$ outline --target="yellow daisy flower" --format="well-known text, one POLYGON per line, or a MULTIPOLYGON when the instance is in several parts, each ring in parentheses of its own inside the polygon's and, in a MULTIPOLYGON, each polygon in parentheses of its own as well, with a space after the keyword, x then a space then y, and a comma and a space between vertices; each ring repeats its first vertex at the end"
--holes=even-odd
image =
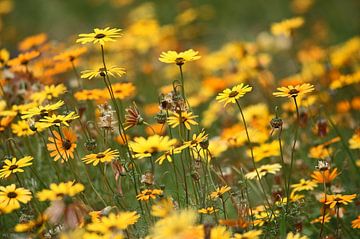
POLYGON ((42 122, 48 123, 54 126, 60 127, 61 125, 68 126, 69 126, 69 123, 75 119, 79 118, 79 116, 74 112, 70 112, 69 114, 65 115, 56 115, 54 114, 50 116, 46 116, 42 119, 39 120, 42 122))
POLYGON ((251 92, 253 88, 248 85, 244 85, 243 83, 240 84, 235 86, 230 89, 225 89, 223 92, 219 93, 217 97, 215 98, 220 102, 224 102, 225 100, 225 106, 229 103, 236 103, 237 99, 238 99, 244 96, 247 92, 251 92))
POLYGON ((170 63, 170 64, 174 63, 180 66, 184 64, 186 62, 197 60, 201 58, 202 57, 198 55, 199 52, 192 49, 190 49, 183 52, 179 52, 173 51, 162 52, 159 58, 160 61, 166 63, 170 63))
POLYGON ((33 156, 26 156, 22 158, 17 160, 15 157, 11 160, 7 159, 4 162, 4 164, 0 170, 0 178, 6 178, 10 176, 12 174, 20 172, 24 172, 24 170, 22 168, 32 165, 33 156))
POLYGON ((105 150, 105 151, 94 154, 89 154, 82 158, 82 161, 86 164, 93 164, 93 166, 95 166, 101 162, 101 163, 110 162, 114 160, 119 157, 119 153, 117 150, 113 150, 109 148, 110 149, 105 150))
POLYGON ((166 151, 171 150, 176 143, 178 141, 175 139, 171 139, 167 136, 153 135, 147 138, 148 139, 141 137, 136 137, 131 141, 129 142, 129 146, 134 154, 135 157, 140 159, 143 158, 149 157, 159 152, 163 152, 166 151))
POLYGON ((300 182, 297 184, 295 184, 291 185, 291 188, 295 188, 293 190, 293 192, 297 192, 307 190, 307 191, 312 190, 317 187, 317 183, 314 181, 310 180, 300 179, 300 182))
POLYGON ((22 114, 21 118, 24 119, 40 116, 40 117, 47 116, 53 111, 57 110, 58 109, 62 106, 64 105, 64 101, 61 100, 53 104, 48 104, 44 106, 40 106, 34 107, 24 111, 20 112, 22 114))
POLYGON ((210 194, 210 198, 214 200, 214 199, 218 199, 217 198, 222 196, 225 193, 231 190, 231 187, 227 186, 221 186, 223 187, 218 187, 215 191, 210 194))
POLYGON ((197 115, 193 115, 193 113, 191 112, 182 112, 179 114, 175 112, 172 112, 172 115, 168 117, 167 121, 169 125, 173 128, 175 128, 180 124, 184 124, 185 127, 189 130, 191 130, 191 125, 198 125, 198 124, 194 119, 198 117, 197 115))
MULTIPOLYGON (((263 165, 261 166, 257 169, 260 177, 261 178, 268 174, 276 174, 281 169, 281 165, 277 163, 275 164, 271 164, 263 165)), ((251 172, 250 172, 245 175, 246 178, 251 179, 257 178, 257 174, 255 170, 251 172)))
POLYGON ((296 85, 294 86, 290 85, 286 87, 281 87, 277 88, 278 92, 274 92, 273 95, 277 97, 287 97, 291 98, 292 97, 294 98, 298 96, 301 96, 307 93, 314 91, 314 86, 308 83, 304 83, 306 84, 296 85))
POLYGON ((0 186, 0 206, 4 208, 7 208, 16 209, 20 208, 20 203, 26 204, 26 203, 30 201, 32 197, 31 192, 27 189, 21 187, 17 189, 15 184, 10 184, 12 185, 4 186, 0 186))
POLYGON ((86 70, 81 72, 81 78, 86 79, 90 79, 101 76, 101 77, 105 77, 107 73, 110 76, 114 77, 119 76, 117 77, 122 77, 126 72, 125 73, 125 68, 113 66, 112 66, 106 68, 102 67, 98 68, 100 69, 94 70, 86 70))
POLYGON ((114 37, 115 38, 121 37, 121 29, 107 27, 103 29, 95 28, 93 33, 85 34, 79 34, 79 39, 76 40, 77 43, 85 44, 91 42, 95 44, 99 43, 101 45, 105 45, 105 42, 113 42, 115 41, 114 37))
POLYGON ((163 191, 160 189, 147 189, 143 190, 136 196, 137 200, 144 201, 148 201, 150 199, 154 199, 158 196, 163 194, 163 191))
POLYGON ((203 214, 212 214, 218 211, 218 209, 216 209, 213 207, 209 207, 205 208, 202 208, 198 210, 198 213, 203 214))
POLYGON ((50 189, 45 189, 37 193, 37 197, 40 201, 44 201, 48 200, 52 201, 61 200, 64 196, 68 196, 72 197, 81 192, 86 188, 80 183, 76 183, 72 181, 67 181, 69 182, 62 182, 58 184, 54 183, 50 184, 50 189))
POLYGON ((304 19, 301 17, 297 17, 295 18, 287 19, 277 23, 272 24, 271 29, 272 34, 277 35, 283 35, 289 37, 294 29, 301 27, 304 23, 304 19))

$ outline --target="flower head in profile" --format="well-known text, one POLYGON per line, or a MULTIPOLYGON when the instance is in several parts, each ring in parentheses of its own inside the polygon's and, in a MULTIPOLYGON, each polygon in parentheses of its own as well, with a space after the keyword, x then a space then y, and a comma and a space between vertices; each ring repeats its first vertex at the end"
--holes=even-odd
POLYGON ((12 59, 8 61, 9 66, 14 67, 22 66, 26 66, 33 60, 40 55, 40 52, 36 51, 30 51, 28 52, 19 54, 17 57, 12 59))
POLYGON ((158 196, 162 195, 163 193, 164 192, 160 189, 144 189, 136 196, 137 200, 144 201, 148 201, 150 199, 154 199, 158 196))
POLYGON ((6 178, 13 174, 20 172, 24 172, 23 168, 28 166, 32 165, 33 156, 26 156, 20 159, 12 158, 12 160, 6 159, 4 162, 4 164, 0 170, 0 178, 6 178))
POLYGON ((222 195, 231 190, 231 187, 227 186, 220 186, 222 187, 218 187, 215 191, 210 194, 210 198, 214 200, 215 199, 220 198, 218 197, 222 197, 222 195))
POLYGON ((217 97, 215 98, 220 102, 225 102, 225 106, 229 103, 236 103, 237 99, 241 98, 242 97, 247 93, 252 91, 252 87, 248 86, 250 85, 245 85, 242 83, 240 84, 235 86, 230 89, 225 89, 223 92, 219 93, 217 97))
POLYGON ((40 104, 44 102, 46 100, 50 101, 64 94, 67 90, 67 89, 64 84, 59 84, 57 85, 46 85, 43 90, 32 94, 30 97, 34 102, 38 102, 40 104))
POLYGON ((304 24, 304 19, 301 17, 297 17, 295 18, 287 19, 277 23, 272 24, 271 29, 272 34, 277 35, 283 35, 287 37, 291 36, 292 31, 300 27, 304 24))
POLYGON ((293 188, 293 192, 297 192, 307 190, 312 190, 317 187, 317 183, 311 180, 300 179, 300 182, 297 184, 295 184, 291 185, 291 188, 293 188))
POLYGON ((96 28, 95 27, 94 32, 87 34, 79 34, 79 38, 75 41, 78 43, 84 44, 93 42, 92 43, 96 44, 105 45, 105 42, 112 42, 117 41, 113 38, 117 38, 121 37, 121 29, 107 27, 103 29, 96 28))
POLYGON ((62 106, 64 105, 64 101, 60 100, 58 102, 51 104, 46 104, 48 105, 34 107, 27 110, 21 111, 22 116, 20 117, 23 119, 28 119, 34 117, 42 117, 47 116, 52 112, 58 109, 62 106))
POLYGON ((292 98, 290 97, 296 98, 297 96, 301 96, 303 95, 311 92, 314 91, 314 86, 308 83, 304 83, 306 84, 296 85, 294 86, 290 85, 286 87, 281 87, 277 88, 278 91, 273 93, 274 96, 279 97, 287 97, 292 98))
MULTIPOLYGON (((276 174, 281 169, 281 165, 277 163, 275 164, 271 164, 263 165, 261 166, 257 169, 260 177, 261 178, 268 174, 276 174)), ((245 175, 246 178, 251 179, 257 178, 257 173, 255 169, 254 171, 250 172, 245 175)))
POLYGON ((201 58, 202 57, 198 55, 199 52, 192 49, 190 49, 183 52, 179 52, 173 51, 162 52, 159 58, 160 61, 166 63, 172 64, 173 63, 180 66, 187 62, 197 60, 201 58))
POLYGON ((101 162, 102 163, 108 163, 114 160, 119 157, 119 153, 118 150, 113 150, 109 148, 110 149, 105 150, 105 151, 93 154, 86 155, 86 156, 82 158, 82 161, 86 164, 93 164, 93 166, 95 166, 101 162))
POLYGON ((360 229, 360 214, 356 219, 352 221, 352 228, 360 229))
MULTIPOLYGON (((103 234, 121 232, 121 230, 125 230, 127 227, 136 223, 140 217, 135 211, 123 211, 125 212, 120 212, 116 214, 115 213, 111 213, 107 216, 105 216, 101 217, 98 221, 93 222, 87 225, 87 230, 103 234)), ((108 237, 110 238, 116 238, 118 237, 108 237)))
POLYGON ((89 80, 96 77, 105 77, 106 75, 106 74, 113 77, 121 77, 126 73, 124 68, 120 67, 112 66, 105 68, 104 67, 100 67, 99 69, 90 70, 86 70, 81 72, 81 78, 85 79, 89 79, 89 80))
POLYGON ((50 184, 50 189, 44 189, 41 191, 37 193, 37 197, 40 201, 44 201, 48 200, 51 201, 60 200, 64 197, 67 196, 72 197, 81 192, 86 188, 80 183, 76 183, 72 181, 67 181, 69 182, 62 182, 58 184, 54 183, 50 184))
POLYGON ((11 211, 20 208, 20 203, 21 203, 25 204, 30 201, 32 197, 31 192, 27 189, 21 187, 17 188, 15 184, 10 184, 12 185, 4 186, 0 186, 0 207, 11 211))
POLYGON ((335 206, 339 207, 342 205, 346 205, 350 203, 356 198, 356 194, 346 195, 339 194, 336 194, 332 195, 326 195, 326 199, 325 196, 320 199, 320 202, 327 204, 325 205, 330 205, 330 208, 334 208, 335 206))
POLYGON ((157 153, 166 151, 171 150, 176 143, 178 141, 175 139, 171 139, 167 136, 153 135, 147 138, 139 137, 135 137, 134 140, 129 142, 129 145, 135 157, 140 159, 143 158, 149 157, 157 153))
POLYGON ((260 239, 261 233, 262 235, 262 230, 251 230, 241 234, 237 233, 234 234, 234 239, 260 239))
POLYGON ((174 128, 180 125, 180 124, 184 124, 185 127, 189 130, 191 130, 191 125, 196 125, 198 124, 194 119, 198 117, 197 115, 193 115, 193 113, 191 112, 183 112, 179 113, 173 112, 171 116, 169 116, 167 121, 169 125, 173 128, 174 128))
POLYGON ((315 182, 320 183, 324 183, 328 184, 332 182, 339 174, 337 170, 337 168, 332 169, 334 170, 329 170, 329 169, 321 171, 314 171, 311 175, 311 176, 315 182))
POLYGON ((218 211, 219 210, 213 207, 205 207, 207 208, 202 208, 198 210, 198 213, 203 214, 212 214, 218 211))
POLYGON ((48 123, 54 126, 60 127, 61 126, 69 126, 69 123, 75 119, 79 118, 79 116, 74 112, 70 112, 69 114, 65 115, 56 115, 54 114, 50 116, 46 116, 42 119, 39 121, 43 122, 48 123))

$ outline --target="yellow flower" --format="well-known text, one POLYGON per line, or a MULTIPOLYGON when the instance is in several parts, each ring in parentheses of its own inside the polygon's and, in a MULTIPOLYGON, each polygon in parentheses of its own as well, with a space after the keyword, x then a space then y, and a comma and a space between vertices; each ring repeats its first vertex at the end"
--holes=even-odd
POLYGON ((30 191, 22 187, 18 188, 17 189, 15 184, 10 184, 12 185, 4 186, 0 186, 0 207, 7 209, 6 208, 12 209, 11 210, 20 208, 20 203, 24 203, 25 204, 30 201, 32 197, 30 191))
POLYGON ((54 114, 50 116, 46 116, 42 119, 39 121, 43 122, 48 123, 54 126, 60 127, 61 125, 68 126, 69 126, 69 123, 73 120, 79 118, 79 116, 74 112, 70 112, 69 114, 65 115, 56 115, 54 114))
POLYGON ((358 131, 357 129, 351 138, 350 138, 348 142, 349 142, 349 147, 352 149, 360 149, 360 129, 358 129, 358 131))
POLYGON ((99 221, 93 222, 87 225, 87 230, 103 234, 110 233, 116 233, 116 231, 121 232, 121 230, 125 230, 127 227, 136 223, 140 217, 135 211, 123 211, 125 212, 120 212, 117 214, 111 213, 107 216, 105 216, 101 217, 99 221))
MULTIPOLYGON (((271 164, 263 165, 261 166, 257 169, 260 177, 261 178, 268 174, 268 173, 272 174, 276 174, 281 169, 281 165, 277 163, 275 164, 271 164)), ((258 179, 256 171, 255 170, 251 172, 250 172, 245 175, 246 178, 250 179, 254 179, 254 178, 258 179)))
POLYGON ((157 217, 159 217, 163 218, 167 216, 172 212, 175 210, 173 201, 169 198, 165 198, 163 199, 162 199, 151 207, 151 215, 157 217))
POLYGON ((54 157, 54 161, 58 161, 61 157, 61 162, 67 161, 70 158, 74 158, 74 157, 73 153, 77 145, 76 143, 77 137, 75 133, 70 129, 66 128, 62 128, 64 129, 61 129, 61 135, 56 131, 52 131, 54 137, 49 137, 48 139, 50 143, 47 144, 47 149, 49 150, 51 158, 52 157, 54 157))
POLYGON ((248 85, 244 85, 243 83, 240 84, 235 86, 230 89, 225 89, 223 92, 219 93, 217 97, 215 98, 220 102, 224 102, 225 100, 225 106, 229 103, 236 103, 238 99, 244 96, 247 92, 251 92, 253 88, 248 85))
POLYGON ((287 19, 277 23, 272 24, 271 29, 272 34, 277 35, 284 35, 288 37, 291 35, 293 29, 295 29, 301 27, 304 23, 304 19, 301 17, 297 17, 295 18, 287 19))
POLYGON ((61 100, 53 104, 48 104, 44 106, 39 106, 31 108, 27 110, 21 111, 22 116, 21 117, 22 119, 26 119, 39 116, 41 117, 46 116, 48 116, 51 112, 56 110, 60 108, 60 107, 64 105, 64 101, 61 100))
POLYGON ((340 207, 342 205, 340 204, 346 205, 351 202, 352 202, 355 197, 356 199, 356 194, 348 195, 336 194, 334 195, 327 195, 326 198, 326 202, 324 195, 320 200, 320 202, 327 204, 325 205, 330 205, 330 208, 334 208, 336 206, 340 207))
POLYGON ((31 100, 32 100, 35 102, 41 103, 45 101, 46 100, 50 101, 54 99, 65 93, 67 90, 64 84, 60 84, 56 85, 49 85, 51 86, 46 85, 42 91, 34 93, 30 96, 31 100))
POLYGON ((211 239, 230 239, 231 234, 227 229, 225 226, 216 226, 211 229, 210 238, 211 239))
POLYGON ((223 194, 231 190, 231 187, 227 186, 221 186, 223 187, 218 187, 215 191, 210 194, 210 198, 213 199, 213 200, 219 198, 217 197, 222 197, 223 194))
POLYGON ((330 214, 325 214, 325 216, 321 215, 320 217, 314 219, 310 222, 311 224, 318 223, 326 223, 330 222, 331 218, 329 215, 330 214))
POLYGON ((79 39, 76 40, 77 43, 85 44, 91 42, 95 44, 99 43, 101 45, 105 45, 105 42, 113 42, 115 41, 114 37, 115 38, 121 37, 121 29, 107 27, 103 29, 95 28, 93 33, 85 34, 79 34, 79 39))
POLYGON ((108 163, 114 160, 119 157, 119 152, 116 150, 111 150, 110 148, 106 150, 105 151, 94 154, 89 154, 82 158, 82 161, 86 164, 90 164, 92 163, 94 167, 95 166, 101 162, 102 163, 108 163))
POLYGON ((45 189, 37 193, 37 197, 40 201, 44 201, 48 200, 53 201, 57 200, 61 200, 64 196, 68 196, 72 197, 81 192, 84 190, 84 186, 80 183, 76 183, 72 181, 67 181, 69 182, 62 182, 58 184, 54 183, 50 184, 50 189, 45 189))
MULTIPOLYGON (((277 156, 281 155, 280 154, 279 147, 279 143, 276 141, 274 141, 270 143, 265 143, 260 145, 253 148, 253 152, 255 161, 258 162, 265 158, 277 156)), ((249 156, 251 156, 251 152, 249 149, 247 152, 248 157, 249 156)))
POLYGON ((35 131, 31 130, 31 129, 27 121, 23 120, 20 120, 15 123, 13 123, 11 124, 12 132, 18 136, 20 137, 23 136, 29 136, 35 134, 35 131))
POLYGON ((189 49, 189 50, 183 52, 177 53, 176 51, 172 51, 162 52, 159 58, 160 61, 166 63, 170 63, 170 64, 174 63, 180 66, 184 64, 186 62, 197 60, 201 58, 202 57, 198 55, 198 51, 194 51, 193 49, 189 49))
MULTIPOLYGON (((133 83, 128 82, 126 83, 117 83, 112 85, 114 96, 116 98, 122 100, 130 97, 134 95, 136 89, 133 83)), ((110 95, 107 90, 106 92, 107 93, 103 95, 106 96, 107 99, 110 99, 110 95)))
POLYGON ((323 183, 325 182, 327 184, 331 183, 339 174, 337 171, 337 168, 335 168, 331 171, 329 170, 321 171, 314 171, 311 175, 312 179, 318 183, 323 183))
POLYGON ((308 239, 308 237, 306 236, 300 236, 302 235, 298 233, 294 234, 291 232, 290 231, 287 235, 286 239, 308 239))
POLYGON ((126 72, 125 73, 125 68, 113 66, 111 66, 106 68, 102 67, 98 68, 100 69, 94 70, 86 70, 81 72, 81 78, 86 79, 90 79, 101 76, 101 77, 105 77, 107 73, 107 75, 114 77, 119 76, 117 77, 122 77, 126 72))
POLYGON ((45 224, 47 221, 47 216, 43 214, 40 214, 36 219, 30 220, 26 222, 22 222, 16 225, 14 229, 17 232, 31 232, 36 230, 37 234, 45 229, 45 224))
POLYGON ((206 208, 202 208, 198 210, 198 213, 205 214, 213 214, 213 213, 218 211, 218 209, 216 209, 213 207, 208 207, 206 208))
POLYGON ((277 97, 287 97, 291 98, 292 97, 294 98, 298 96, 301 96, 307 93, 314 91, 314 86, 308 83, 304 83, 306 84, 296 85, 294 86, 290 85, 286 87, 281 87, 277 88, 278 92, 274 92, 273 95, 277 97))
POLYGON ((144 190, 143 190, 136 196, 137 200, 144 201, 148 201, 151 197, 151 199, 155 199, 156 197, 156 196, 164 194, 162 193, 164 192, 160 189, 146 189, 144 190))
POLYGON ((134 154, 135 157, 140 159, 143 158, 149 157, 157 153, 166 151, 171 150, 176 143, 178 141, 175 139, 171 139, 167 136, 153 135, 147 138, 148 139, 141 137, 135 137, 134 140, 129 142, 129 146, 134 154))
POLYGON ((233 239, 259 239, 261 234, 262 234, 262 230, 251 230, 242 234, 235 233, 233 239))
POLYGON ((181 152, 183 148, 183 147, 174 148, 175 147, 171 148, 172 149, 166 151, 163 155, 160 156, 154 161, 160 165, 162 165, 162 163, 163 163, 165 159, 169 162, 172 162, 173 161, 172 156, 173 158, 173 155, 181 153, 181 152))
POLYGON ((19 172, 24 172, 24 170, 22 168, 32 165, 33 156, 26 156, 18 160, 16 158, 12 158, 12 160, 6 159, 4 162, 4 164, 0 170, 0 178, 6 178, 10 176, 12 174, 19 172))
POLYGON ((208 138, 208 134, 205 133, 205 131, 202 131, 198 134, 193 134, 192 139, 191 141, 186 141, 183 143, 183 147, 196 148, 200 143, 205 142, 208 138))
POLYGON ((352 222, 352 228, 360 229, 360 216, 359 216, 354 220, 352 222))
POLYGON ((7 63, 10 57, 10 55, 9 51, 5 49, 1 49, 0 52, 0 68, 2 68, 7 65, 7 63))
POLYGON ((307 190, 312 190, 317 187, 317 183, 311 180, 309 180, 301 179, 299 183, 297 184, 295 184, 291 185, 291 188, 295 188, 293 190, 293 192, 297 192, 307 190))
POLYGON ((198 117, 197 115, 193 115, 193 113, 191 112, 182 112, 179 114, 175 112, 172 112, 172 115, 168 117, 167 121, 169 125, 173 128, 174 128, 181 124, 185 124, 183 125, 189 130, 191 130, 191 125, 198 125, 198 124, 194 119, 198 117))

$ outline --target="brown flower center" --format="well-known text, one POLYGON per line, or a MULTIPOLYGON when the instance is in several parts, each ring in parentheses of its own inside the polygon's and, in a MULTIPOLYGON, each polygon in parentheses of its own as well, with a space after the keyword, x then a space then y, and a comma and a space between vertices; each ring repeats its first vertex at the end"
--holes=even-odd
POLYGON ((11 165, 9 168, 9 170, 13 170, 19 167, 17 166, 19 165, 11 165))
POLYGON ((60 123, 63 122, 59 119, 56 119, 52 122, 55 123, 60 123))
POLYGON ((18 194, 15 192, 9 192, 7 195, 8 198, 16 198, 18 194))
POLYGON ((71 148, 72 144, 67 138, 66 141, 65 139, 62 143, 62 147, 66 150, 69 150, 71 148))
POLYGON ((235 97, 240 93, 237 91, 232 91, 231 93, 230 91, 229 97, 231 97, 231 98, 235 97))
POLYGON ((101 39, 105 37, 106 35, 102 33, 100 33, 96 35, 95 38, 97 39, 101 39))
POLYGON ((299 91, 300 90, 295 89, 291 89, 289 92, 289 93, 292 97, 296 97, 298 95, 299 91))
POLYGON ((100 159, 105 157, 105 154, 99 153, 98 153, 96 157, 96 158, 100 159))
POLYGON ((181 65, 183 65, 185 61, 185 59, 181 57, 175 59, 175 63, 180 66, 181 65))

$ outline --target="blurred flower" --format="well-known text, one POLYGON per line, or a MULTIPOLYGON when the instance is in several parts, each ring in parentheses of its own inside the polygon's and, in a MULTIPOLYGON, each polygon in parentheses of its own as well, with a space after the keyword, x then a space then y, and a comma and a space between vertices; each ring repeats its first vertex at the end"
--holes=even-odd
POLYGON ((241 234, 237 233, 234 234, 234 238, 232 239, 260 239, 260 235, 262 234, 262 230, 251 230, 241 234))
POLYGON ((24 172, 24 170, 22 168, 32 165, 33 156, 26 156, 17 160, 14 156, 11 161, 8 159, 5 160, 3 165, 1 169, 0 170, 0 178, 7 178, 12 174, 14 174, 20 172, 24 172))
POLYGON ((294 86, 290 85, 291 86, 277 88, 278 92, 274 92, 273 95, 277 97, 287 97, 291 98, 291 97, 295 98, 295 97, 304 95, 304 94, 312 92, 314 90, 314 86, 308 83, 303 84, 294 86))
POLYGON ((69 128, 62 128, 61 130, 61 134, 60 134, 56 131, 52 131, 54 137, 49 137, 48 139, 50 143, 47 144, 47 149, 49 150, 51 158, 52 157, 54 157, 54 161, 58 161, 61 157, 61 162, 68 161, 68 159, 73 158, 74 158, 74 154, 73 153, 77 145, 76 143, 77 137, 75 133, 69 128))
POLYGON ((329 214, 328 213, 323 216, 322 214, 320 217, 314 219, 310 222, 311 224, 318 223, 322 223, 320 224, 325 223, 323 224, 330 222, 331 218, 329 214))
POLYGON ((101 162, 102 163, 108 163, 118 158, 119 157, 119 153, 118 150, 111 150, 110 148, 106 150, 105 151, 94 154, 89 154, 82 158, 81 160, 86 164, 93 164, 93 166, 95 166, 101 162))
POLYGON ((17 224, 14 229, 16 233, 17 232, 23 232, 21 233, 27 232, 27 233, 35 231, 38 233, 42 232, 45 228, 45 224, 47 221, 47 216, 43 214, 40 214, 36 219, 30 220, 26 222, 22 222, 17 224))
POLYGON ((67 90, 64 84, 59 84, 57 85, 46 85, 42 91, 33 93, 30 98, 35 102, 37 102, 40 104, 46 100, 50 101, 64 94, 67 90))
POLYGON ((198 210, 198 213, 203 214, 212 214, 218 211, 218 209, 216 209, 213 207, 209 207, 205 208, 202 208, 198 210))
POLYGON ((63 199, 66 196, 72 197, 81 192, 86 188, 80 183, 76 183, 73 181, 69 181, 67 182, 62 182, 58 184, 52 183, 50 185, 50 189, 44 189, 41 191, 37 193, 37 198, 41 201, 47 201, 45 200, 54 201, 63 199))
POLYGON ((289 232, 287 235, 286 239, 308 239, 308 237, 306 236, 301 236, 301 234, 299 233, 294 234, 293 232, 289 232))
POLYGON ((172 51, 162 52, 159 58, 160 61, 166 63, 170 63, 170 64, 174 63, 180 66, 184 64, 186 62, 197 60, 201 58, 198 54, 198 51, 194 51, 193 49, 189 49, 189 50, 183 52, 177 53, 176 51, 172 51))
POLYGON ((317 183, 311 180, 300 179, 300 182, 297 184, 295 184, 291 185, 291 188, 295 188, 293 190, 293 192, 297 192, 307 190, 312 190, 317 187, 317 183))
MULTIPOLYGON (((279 143, 276 141, 274 141, 270 143, 265 143, 255 147, 253 147, 253 153, 255 161, 256 162, 258 162, 265 158, 279 156, 280 154, 279 147, 279 143)), ((248 157, 249 156, 251 156, 251 152, 249 149, 247 152, 248 157)))
POLYGON ((360 216, 359 216, 354 220, 352 222, 352 228, 360 229, 360 216))
POLYGON ((163 198, 151 207, 151 215, 157 217, 163 218, 169 215, 175 210, 173 200, 172 202, 171 198, 163 198))
POLYGON ((272 24, 271 29, 272 34, 277 35, 283 35, 287 37, 291 36, 292 31, 300 27, 304 24, 304 19, 301 17, 297 17, 295 18, 287 19, 277 23, 272 24))
POLYGON ((46 116, 42 119, 39 120, 42 122, 48 123, 54 126, 60 127, 61 125, 68 126, 69 126, 69 123, 73 120, 79 118, 79 116, 74 112, 70 112, 69 114, 65 115, 56 115, 54 114, 50 116, 46 116))
POLYGON ((162 164, 165 159, 169 162, 171 162, 173 161, 172 157, 177 154, 181 153, 181 151, 185 148, 181 147, 176 147, 178 148, 173 147, 172 148, 166 151, 165 152, 165 153, 158 157, 158 158, 154 161, 160 165, 162 165, 162 164))
MULTIPOLYGON (((268 174, 276 174, 281 169, 281 165, 277 163, 275 164, 269 164, 260 166, 257 170, 259 174, 260 178, 261 178, 268 174)), ((250 172, 245 175, 246 178, 250 179, 254 179, 254 178, 258 179, 257 174, 255 169, 254 171, 250 172)))
POLYGON ((360 129, 356 130, 355 132, 349 140, 348 143, 349 141, 349 147, 352 149, 360 149, 360 129))
POLYGON ((114 37, 115 38, 121 37, 121 29, 107 27, 103 29, 95 28, 93 33, 85 34, 79 34, 79 38, 75 41, 78 43, 84 44, 89 43, 91 42, 95 44, 99 43, 101 45, 105 45, 105 42, 113 42, 115 41, 114 37))
POLYGON ((6 67, 4 66, 8 66, 7 65, 8 60, 9 62, 10 54, 7 49, 1 49, 0 52, 0 69, 6 67))
POLYGON ((41 34, 34 35, 26 38, 20 42, 18 47, 20 51, 27 51, 33 49, 35 49, 41 45, 46 42, 47 38, 47 35, 44 33, 39 33, 41 34))
POLYGON ((0 207, 11 211, 14 209, 16 209, 20 208, 20 203, 26 204, 30 201, 32 197, 31 192, 27 189, 21 187, 17 188, 15 184, 10 184, 12 185, 4 186, 0 186, 0 207))
POLYGON ((142 137, 136 137, 131 141, 129 142, 129 146, 134 154, 135 157, 140 159, 142 158, 149 157, 157 153, 167 151, 171 149, 176 144, 177 140, 175 139, 171 139, 167 136, 151 135, 153 136, 148 137, 147 139, 142 137))
POLYGON ((52 104, 48 104, 44 106, 39 106, 23 111, 19 112, 22 114, 21 118, 24 119, 33 118, 31 117, 36 117, 40 116, 41 117, 48 116, 51 112, 56 110, 60 108, 60 107, 64 105, 64 101, 60 100, 57 102, 52 104))
POLYGON ((102 217, 97 221, 91 223, 86 226, 87 230, 103 234, 110 233, 115 233, 115 235, 118 231, 120 233, 131 225, 135 224, 138 220, 141 217, 134 211, 123 211, 125 212, 120 212, 116 214, 115 213, 111 213, 107 216, 102 217))
POLYGON ((30 61, 34 59, 40 55, 40 52, 36 51, 29 51, 31 52, 22 53, 17 56, 17 57, 12 59, 8 61, 9 66, 14 67, 22 66, 26 66, 28 65, 30 61))
POLYGON ((229 103, 236 103, 237 99, 238 99, 244 96, 247 92, 251 92, 253 88, 248 85, 244 85, 243 83, 240 84, 235 86, 230 89, 225 89, 221 94, 220 92, 216 98, 219 102, 221 102, 225 101, 225 106, 229 103))
POLYGON ((54 55, 54 60, 64 61, 68 61, 72 62, 74 61, 80 56, 87 52, 87 48, 83 47, 79 47, 77 48, 69 49, 64 52, 61 53, 55 56, 54 55))

